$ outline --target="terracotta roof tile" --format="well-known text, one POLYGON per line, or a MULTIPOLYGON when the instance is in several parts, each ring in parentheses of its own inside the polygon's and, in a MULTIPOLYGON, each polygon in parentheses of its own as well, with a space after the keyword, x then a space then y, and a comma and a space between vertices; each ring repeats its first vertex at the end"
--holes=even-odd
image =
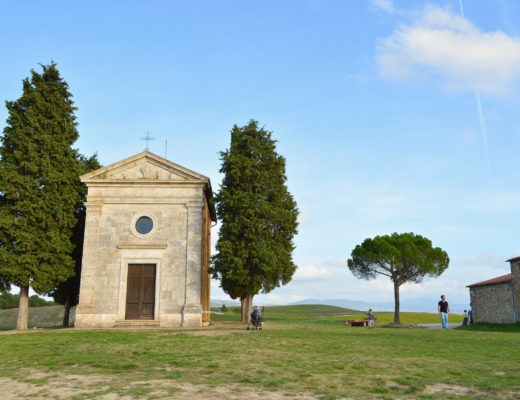
POLYGON ((467 288, 482 286, 504 283, 510 282, 512 279, 512 274, 507 274, 502 276, 501 276, 484 281, 476 283, 466 286, 467 288))

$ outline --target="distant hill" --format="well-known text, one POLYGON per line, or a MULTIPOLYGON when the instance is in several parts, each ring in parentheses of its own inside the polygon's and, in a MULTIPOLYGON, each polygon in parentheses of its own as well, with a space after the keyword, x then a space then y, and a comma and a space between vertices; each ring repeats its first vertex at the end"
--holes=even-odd
POLYGON ((278 315, 292 315, 297 314, 300 316, 330 316, 354 314, 360 313, 360 311, 331 305, 317 304, 301 304, 299 305, 273 306, 266 306, 266 312, 269 316, 278 315))
MULTIPOLYGON (((291 303, 291 305, 312 304, 316 304, 329 305, 357 310, 367 310, 371 308, 378 311, 394 311, 394 302, 377 302, 371 303, 360 301, 345 299, 305 299, 300 301, 291 303)), ((400 311, 407 312, 437 312, 438 299, 422 298, 409 300, 405 301, 401 300, 401 307, 400 311)), ((453 313, 463 313, 464 309, 468 309, 469 304, 455 303, 450 302, 450 308, 453 313)))
POLYGON ((340 307, 348 309, 359 310, 368 310, 369 308, 376 309, 379 311, 393 311, 393 304, 385 303, 369 303, 361 301, 352 300, 344 299, 321 299, 311 298, 309 299, 305 299, 295 302, 290 303, 290 305, 318 304, 340 307))
POLYGON ((227 307, 236 307, 241 305, 242 304, 238 301, 231 300, 227 300, 211 299, 210 306, 212 308, 219 308, 223 305, 225 305, 227 307))

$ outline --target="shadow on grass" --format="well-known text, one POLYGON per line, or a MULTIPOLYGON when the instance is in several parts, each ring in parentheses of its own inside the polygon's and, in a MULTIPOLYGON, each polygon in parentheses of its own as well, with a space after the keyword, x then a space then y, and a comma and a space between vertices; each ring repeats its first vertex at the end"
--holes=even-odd
POLYGON ((4 331, 15 330, 16 328, 16 326, 1 326, 0 329, 0 331, 4 331))
POLYGON ((379 326, 382 328, 394 328, 398 329, 403 328, 420 328, 422 327, 416 324, 412 324, 396 323, 389 323, 379 326))
POLYGON ((520 332, 520 323, 510 324, 503 324, 481 323, 477 323, 471 325, 458 327, 457 330, 471 331, 480 332, 520 332))

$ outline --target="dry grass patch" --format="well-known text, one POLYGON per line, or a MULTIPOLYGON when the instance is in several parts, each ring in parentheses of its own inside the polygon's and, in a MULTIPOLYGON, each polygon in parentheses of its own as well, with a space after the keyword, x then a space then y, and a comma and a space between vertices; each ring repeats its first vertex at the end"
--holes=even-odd
POLYGON ((202 400, 241 400, 245 398, 253 400, 318 400, 316 396, 309 394, 290 394, 279 392, 270 392, 246 385, 225 385, 211 386, 202 384, 198 385, 187 382, 179 382, 166 379, 140 380, 121 382, 115 375, 79 375, 47 374, 36 371, 24 371, 30 378, 24 379, 0 378, 0 384, 3 389, 2 400, 17 400, 22 398, 41 399, 53 399, 64 400, 72 398, 79 399, 114 400, 130 400, 147 398, 151 399, 202 400))

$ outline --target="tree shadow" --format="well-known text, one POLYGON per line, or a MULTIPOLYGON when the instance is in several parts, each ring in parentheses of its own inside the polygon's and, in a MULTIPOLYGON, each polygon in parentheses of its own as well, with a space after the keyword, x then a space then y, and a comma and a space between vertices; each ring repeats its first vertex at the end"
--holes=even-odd
POLYGON ((459 330, 479 332, 520 332, 520 323, 509 324, 487 323, 476 323, 470 325, 457 327, 456 329, 459 330))

